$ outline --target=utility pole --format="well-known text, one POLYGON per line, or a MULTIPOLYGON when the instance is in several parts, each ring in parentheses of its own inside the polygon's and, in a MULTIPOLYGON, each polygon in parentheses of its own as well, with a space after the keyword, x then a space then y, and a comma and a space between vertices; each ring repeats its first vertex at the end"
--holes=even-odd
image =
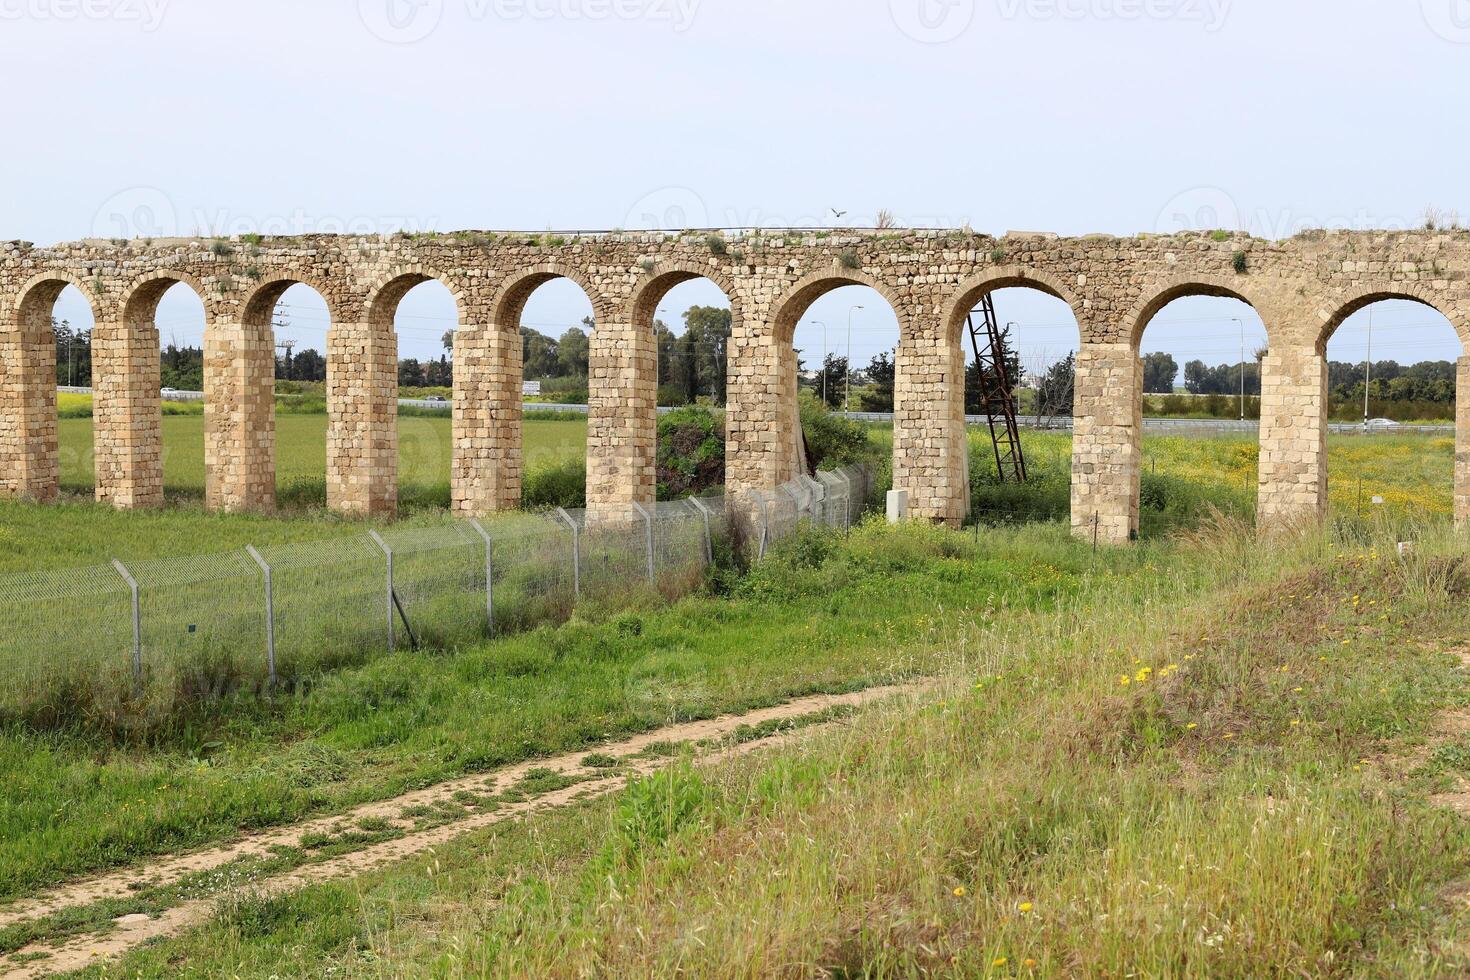
POLYGON ((1373 320, 1373 309, 1369 306, 1368 315, 1367 350, 1365 364, 1365 387, 1363 417, 1364 428, 1367 432, 1369 420, 1369 397, 1371 381, 1371 352, 1373 320))
POLYGON ((1246 388, 1245 377, 1245 332, 1242 318, 1233 318, 1240 328, 1240 339, 1241 343, 1240 350, 1240 421, 1244 422, 1246 418, 1245 401, 1245 392, 1246 388))
MULTIPOLYGON (((279 336, 281 332, 290 328, 290 324, 285 311, 285 303, 278 303, 273 311, 271 327, 275 336, 279 336)), ((285 350, 285 380, 291 380, 293 351, 296 343, 293 339, 284 338, 275 344, 275 350, 285 350)))

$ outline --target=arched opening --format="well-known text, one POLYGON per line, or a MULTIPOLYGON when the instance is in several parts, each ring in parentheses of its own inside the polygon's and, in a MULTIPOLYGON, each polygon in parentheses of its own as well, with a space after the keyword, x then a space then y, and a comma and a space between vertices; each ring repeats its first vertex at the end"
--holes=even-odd
POLYGON ((204 384, 207 313, 197 285, 165 272, 136 286, 123 300, 122 333, 115 345, 117 358, 100 358, 97 382, 97 499, 122 507, 161 503, 165 494, 186 499, 205 496, 204 384), (153 436, 139 446, 136 434, 152 430, 153 436))
POLYGON ((1470 435, 1456 430, 1458 391, 1465 348, 1450 319, 1434 305, 1401 292, 1367 293, 1346 304, 1325 324, 1318 346, 1325 360, 1326 455, 1325 459, 1326 505, 1334 517, 1379 521, 1419 520, 1426 517, 1465 518, 1455 507, 1470 486, 1456 471, 1456 443, 1470 435))
POLYGON ((1198 521, 1210 506, 1250 521, 1255 513, 1260 475, 1259 454, 1264 362, 1268 354, 1267 327, 1246 297, 1221 285, 1189 282, 1157 295, 1136 324, 1132 351, 1137 358, 1137 385, 1132 397, 1137 409, 1137 473, 1132 490, 1132 533, 1151 537, 1198 521))
POLYGON ((951 395, 954 411, 963 411, 966 427, 965 502, 972 521, 994 524, 1066 519, 1070 509, 1072 442, 1070 435, 1080 330, 1072 305, 1056 284, 1004 271, 966 290, 956 305, 946 339, 964 365, 963 385, 951 395), (1015 414, 1014 431, 1008 415, 1015 414))
POLYGON ((29 284, 19 297, 15 331, 4 339, 4 357, 12 382, 7 385, 7 401, 0 444, 5 464, 0 470, 0 485, 8 495, 43 501, 55 500, 63 484, 68 490, 85 491, 94 484, 91 392, 68 393, 63 400, 64 426, 58 418, 58 387, 73 381, 84 382, 74 387, 91 388, 92 340, 97 309, 78 284, 65 277, 42 277, 29 284))
POLYGON ((280 480, 281 501, 290 506, 320 506, 323 499, 324 444, 321 381, 301 382, 302 388, 283 393, 280 416, 276 404, 276 378, 289 369, 295 377, 324 378, 326 365, 320 351, 330 317, 319 291, 289 276, 262 282, 245 299, 238 323, 212 323, 205 336, 204 381, 205 498, 209 508, 233 511, 274 509, 280 480))
POLYGON ((734 447, 740 471, 731 473, 732 487, 768 491, 817 469, 831 469, 853 462, 850 449, 823 423, 829 413, 864 418, 862 408, 892 408, 889 412, 872 412, 870 439, 881 443, 892 440, 893 480, 880 473, 876 484, 882 487, 907 477, 906 467, 914 456, 908 450, 924 408, 916 403, 897 403, 905 370, 912 370, 914 351, 903 334, 897 307, 880 282, 858 272, 835 272, 814 275, 799 283, 777 307, 768 355, 741 356, 741 383, 732 387, 731 414, 737 418, 744 444, 734 447))
POLYGON ((490 327, 463 334, 455 354, 456 508, 484 512, 517 508, 580 507, 586 503, 592 463, 588 437, 593 349, 597 312, 585 286, 562 268, 550 267, 532 271, 507 287, 496 302, 490 327))
POLYGON ((314 508, 326 505, 326 453, 327 431, 326 398, 328 339, 331 321, 328 303, 312 286, 297 282, 285 281, 274 285, 246 309, 252 338, 270 348, 274 383, 270 401, 273 418, 272 463, 275 469, 274 486, 276 506, 290 508, 314 508))
POLYGON ((386 285, 378 296, 396 339, 396 366, 398 499, 401 506, 450 507, 451 498, 453 359, 456 333, 462 318, 455 295, 441 280, 421 275, 405 275, 386 285))
MULTIPOLYGON (((676 270, 658 273, 635 295, 632 320, 635 332, 652 334, 656 345, 653 382, 659 409, 667 418, 657 423, 653 451, 655 498, 664 502, 706 492, 725 485, 726 453, 711 453, 706 427, 723 443, 725 439, 724 408, 728 399, 727 352, 737 316, 728 295, 719 284, 691 270, 676 270), (674 409, 693 409, 673 415, 674 409)), ((646 371, 647 363, 639 361, 639 368, 646 371)))

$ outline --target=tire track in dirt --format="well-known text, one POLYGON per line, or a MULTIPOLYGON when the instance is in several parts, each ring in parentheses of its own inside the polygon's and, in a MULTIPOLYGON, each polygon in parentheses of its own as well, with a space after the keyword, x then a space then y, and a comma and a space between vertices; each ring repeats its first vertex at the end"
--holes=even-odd
MULTIPOLYGON (((657 744, 726 739, 742 727, 793 720, 834 708, 857 708, 895 695, 920 693, 933 685, 927 682, 873 688, 848 694, 810 696, 752 712, 672 725, 616 742, 456 779, 333 815, 250 836, 230 844, 161 859, 147 867, 117 871, 68 884, 8 906, 0 915, 0 928, 106 900, 131 898, 142 888, 164 887, 196 873, 220 868, 242 858, 270 856, 277 847, 301 847, 305 839, 366 820, 386 822, 405 834, 318 862, 301 865, 253 883, 247 890, 267 898, 323 882, 356 876, 431 849, 465 834, 522 816, 609 794, 622 787, 629 776, 653 773, 668 763, 666 756, 639 755, 657 744), (456 792, 486 792, 487 784, 509 788, 533 770, 548 770, 580 782, 418 831, 401 815, 404 810, 454 800, 456 792), (581 760, 593 752, 614 757, 622 765, 614 772, 584 766, 581 760)), ((80 969, 123 954, 149 940, 172 935, 209 920, 223 895, 182 901, 156 916, 131 915, 112 921, 109 931, 69 937, 54 944, 41 940, 10 954, 23 960, 44 952, 45 959, 0 963, 0 977, 33 978, 80 969)), ((779 733, 700 754, 701 763, 731 759, 756 749, 788 743, 801 734, 799 730, 779 733)))

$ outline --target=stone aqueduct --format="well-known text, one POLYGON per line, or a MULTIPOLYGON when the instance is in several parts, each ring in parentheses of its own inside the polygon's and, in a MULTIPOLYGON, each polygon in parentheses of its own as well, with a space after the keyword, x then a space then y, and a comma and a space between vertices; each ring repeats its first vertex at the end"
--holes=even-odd
MULTIPOLYGON (((202 298, 206 314, 205 356, 207 505, 222 510, 269 509, 274 495, 272 307, 295 282, 312 286, 329 305, 327 502, 339 512, 366 515, 391 512, 396 504, 396 306, 409 288, 433 278, 444 283, 457 299, 452 492, 455 511, 476 514, 518 507, 521 487, 521 311, 534 289, 557 276, 577 282, 594 304, 588 466, 589 508, 651 501, 655 491, 655 355, 652 319, 662 296, 682 281, 705 276, 723 289, 734 310, 728 356, 727 477, 731 493, 775 488, 799 470, 793 329, 809 305, 826 291, 852 283, 870 286, 886 298, 900 319, 894 434, 894 485, 908 492, 915 517, 957 522, 966 515, 962 323, 988 290, 1033 287, 1068 302, 1080 327, 1072 491, 1074 528, 1123 542, 1137 529, 1141 452, 1141 335, 1152 316, 1173 299, 1195 295, 1236 297, 1254 306, 1266 324, 1258 511, 1261 521, 1313 519, 1326 508, 1326 339, 1350 313, 1382 298, 1414 299, 1446 314, 1464 344, 1470 331, 1470 233, 1321 232, 1276 242, 1220 233, 1122 238, 895 231, 868 233, 753 233, 724 240, 700 234, 620 233, 570 238, 508 234, 86 242, 39 248, 19 241, 0 245, 0 492, 46 501, 59 492, 52 307, 61 289, 74 284, 92 304, 96 498, 121 508, 162 503, 159 338, 153 315, 165 290, 184 282, 202 298)), ((1470 518, 1470 357, 1460 359, 1455 516, 1470 518)))

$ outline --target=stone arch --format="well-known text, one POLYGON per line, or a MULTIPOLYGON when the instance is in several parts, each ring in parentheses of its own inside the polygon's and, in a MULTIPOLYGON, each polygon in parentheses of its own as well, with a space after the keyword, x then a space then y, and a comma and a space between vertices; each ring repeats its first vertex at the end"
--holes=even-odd
POLYGON ((125 321, 143 318, 152 319, 164 294, 174 286, 181 283, 191 288, 204 305, 207 319, 214 314, 214 296, 195 275, 176 269, 166 268, 151 271, 133 280, 123 291, 121 302, 122 317, 125 321))
POLYGON ((617 304, 593 286, 591 278, 584 271, 563 263, 547 262, 521 269, 514 273, 496 290, 490 306, 493 324, 497 329, 518 331, 522 313, 529 298, 539 287, 555 279, 564 278, 573 282, 581 289, 593 306, 595 323, 610 322, 616 317, 617 304))
POLYGON ((1314 339, 1318 353, 1325 357, 1328 344, 1331 338, 1347 319, 1364 308, 1385 300, 1405 300, 1425 306, 1444 316, 1451 324, 1466 351, 1470 353, 1470 297, 1445 292, 1422 283, 1371 283, 1359 287, 1349 292, 1326 298, 1319 304, 1317 316, 1321 324, 1314 339))
POLYGON ((324 278, 298 269, 271 270, 252 284, 238 305, 238 314, 241 320, 253 323, 269 322, 279 299, 291 286, 304 285, 316 292, 326 303, 332 323, 351 321, 353 312, 350 299, 344 299, 342 289, 333 289, 324 278))
POLYGON ((1241 281, 1208 274, 1192 273, 1149 284, 1142 291, 1140 300, 1123 316, 1122 323, 1129 332, 1124 338, 1136 354, 1139 348, 1143 334, 1149 324, 1162 309, 1179 299, 1198 296, 1235 299, 1245 303, 1259 312, 1263 307, 1247 291, 1241 288, 1241 281))
POLYGON ((273 270, 252 285, 229 310, 211 317, 206 330, 204 363, 206 504, 209 508, 233 512, 273 510, 276 491, 275 355, 274 316, 276 305, 286 291, 297 284, 309 286, 328 303, 329 317, 334 325, 340 319, 331 293, 317 276, 295 269, 273 270))
POLYGON ((51 321, 56 300, 67 286, 76 286, 90 306, 95 326, 104 322, 105 304, 101 296, 76 276, 63 270, 47 270, 28 279, 16 293, 7 323, 0 333, 0 366, 5 377, 3 418, 0 422, 0 489, 9 495, 50 502, 59 495, 59 453, 57 420, 55 336, 51 321))
POLYGON ((96 499, 122 509, 161 505, 164 499, 160 353, 160 335, 155 321, 162 296, 179 283, 189 288, 202 304, 206 338, 215 310, 212 296, 198 276, 169 267, 147 271, 130 282, 122 292, 117 320, 98 327, 94 335, 94 436, 96 463, 96 499))
POLYGON ((1084 308, 1071 289, 1052 273, 1016 265, 1003 265, 988 270, 962 282, 955 292, 955 297, 945 312, 944 328, 946 338, 957 338, 966 317, 984 296, 1002 289, 1019 288, 1034 289, 1066 302, 1081 328, 1084 308))
MULTIPOLYGON (((800 425, 797 364, 792 342, 800 320, 821 296, 847 286, 865 286, 877 292, 894 312, 900 326, 895 393, 912 390, 904 378, 914 360, 915 345, 925 343, 914 321, 915 310, 892 284, 864 270, 846 268, 834 259, 829 267, 809 273, 787 286, 773 303, 767 324, 748 324, 744 342, 732 340, 727 451, 735 465, 727 464, 727 482, 733 493, 751 490, 769 491, 803 474, 806 466, 800 425)), ((910 430, 895 419, 895 461, 910 459, 906 436, 910 430)))
POLYGON ((634 284, 627 310, 627 318, 634 324, 650 323, 658 305, 669 292, 678 285, 701 278, 708 279, 721 289, 731 304, 732 330, 741 317, 741 300, 733 280, 720 269, 675 261, 658 263, 634 284))
POLYGON ((954 461, 948 478, 961 499, 955 501, 955 510, 962 515, 969 512, 972 502, 970 487, 969 458, 970 449, 966 419, 966 355, 964 333, 966 319, 985 296, 1003 289, 1032 289, 1065 302, 1077 324, 1080 344, 1083 327, 1083 307, 1074 290, 1059 277, 1047 271, 1014 264, 1005 264, 986 269, 961 282, 941 311, 942 336, 938 354, 945 366, 945 376, 955 378, 941 393, 945 413, 943 423, 949 435, 949 454, 954 461))
POLYGON ((808 274, 789 287, 775 302, 772 323, 773 336, 781 343, 789 345, 800 319, 815 301, 828 292, 848 286, 867 286, 880 294, 888 303, 898 318, 901 332, 911 328, 912 312, 897 291, 888 283, 862 270, 845 268, 835 261, 830 269, 808 274))
MULTIPOLYGON (((1298 506, 1292 511, 1281 508, 1284 513, 1307 513, 1319 516, 1328 512, 1329 475, 1326 441, 1329 394, 1327 359, 1329 341, 1350 316, 1382 301, 1408 301, 1435 311, 1447 320, 1460 343, 1461 353, 1456 362, 1455 459, 1453 505, 1456 526, 1470 525, 1470 292, 1419 282, 1375 282, 1361 283, 1348 290, 1320 298, 1316 309, 1317 331, 1304 339, 1313 345, 1313 359, 1320 372, 1317 403, 1320 411, 1311 418, 1317 425, 1314 442, 1317 453, 1315 468, 1296 482, 1310 485, 1313 494, 1300 493, 1298 506)), ((1266 484, 1262 483, 1262 511, 1266 510, 1266 484)), ((1300 427, 1300 417, 1293 421, 1300 427)))
POLYGON ((402 299, 414 288, 427 282, 438 282, 447 289, 455 301, 458 319, 462 326, 466 315, 466 290, 456 278, 443 274, 423 264, 396 268, 375 282, 366 293, 363 317, 364 321, 376 327, 393 327, 393 317, 402 299))
POLYGON ((16 293, 13 311, 18 325, 23 327, 26 316, 35 316, 39 310, 49 319, 51 308, 60 294, 68 285, 76 287, 88 301, 96 321, 101 323, 105 301, 91 286, 71 273, 61 270, 48 270, 29 279, 16 293))
POLYGON ((1260 310, 1244 281, 1195 271, 1148 282, 1119 322, 1119 332, 1108 337, 1084 337, 1077 359, 1074 416, 1072 515, 1074 531, 1083 535, 1096 532, 1102 539, 1120 543, 1136 536, 1140 526, 1140 501, 1143 459, 1143 370, 1139 347, 1145 330, 1159 312, 1174 301, 1193 296, 1232 298, 1260 310))

